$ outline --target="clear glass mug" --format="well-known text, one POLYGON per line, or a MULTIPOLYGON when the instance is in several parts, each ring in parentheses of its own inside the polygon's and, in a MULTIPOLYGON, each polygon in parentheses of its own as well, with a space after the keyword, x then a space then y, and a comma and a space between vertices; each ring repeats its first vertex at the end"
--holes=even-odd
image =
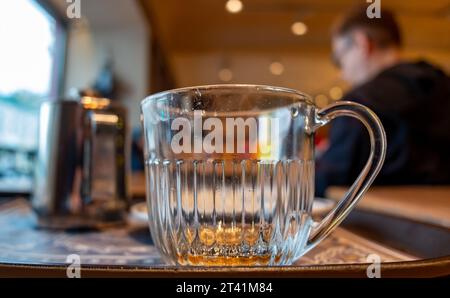
POLYGON ((384 130, 377 116, 368 108, 356 103, 344 101, 334 103, 323 109, 318 109, 307 95, 294 90, 276 87, 252 85, 213 85, 172 90, 153 95, 143 100, 141 105, 145 138, 145 153, 147 197, 151 235, 163 258, 169 265, 236 266, 287 265, 291 264, 325 238, 347 215, 366 191, 382 167, 386 149, 386 139, 384 130), (320 223, 312 225, 311 211, 314 195, 314 136, 317 129, 339 116, 349 116, 360 120, 367 128, 370 136, 371 150, 368 162, 350 189, 332 211, 320 223))

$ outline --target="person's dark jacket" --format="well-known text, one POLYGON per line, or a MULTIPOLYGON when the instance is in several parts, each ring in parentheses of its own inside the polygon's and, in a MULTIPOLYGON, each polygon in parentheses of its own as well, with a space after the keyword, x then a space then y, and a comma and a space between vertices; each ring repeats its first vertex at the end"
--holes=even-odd
MULTIPOLYGON (((365 105, 371 109, 379 116, 386 131, 387 139, 387 152, 384 165, 374 184, 382 185, 435 184, 450 184, 450 78, 441 70, 425 62, 401 63, 383 71, 372 80, 350 91, 344 98, 365 105)), ((316 195, 323 196, 327 187, 333 185, 351 185, 365 164, 369 154, 369 144, 368 135, 365 127, 356 120, 348 117, 341 117, 334 120, 330 125, 330 147, 317 162, 316 171, 316 195)))

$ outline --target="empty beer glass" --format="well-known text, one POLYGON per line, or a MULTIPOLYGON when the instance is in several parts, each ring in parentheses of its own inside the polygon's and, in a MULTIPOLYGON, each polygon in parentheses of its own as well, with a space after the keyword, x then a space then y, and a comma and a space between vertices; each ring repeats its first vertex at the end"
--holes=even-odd
POLYGON ((215 85, 177 89, 156 94, 144 99, 141 105, 145 138, 145 152, 147 195, 150 229, 154 242, 166 262, 171 265, 238 266, 290 265, 325 237, 344 219, 368 188, 381 168, 385 156, 386 144, 385 133, 377 116, 367 108, 359 104, 345 101, 337 102, 323 109, 318 109, 308 96, 298 91, 277 87, 250 85, 215 85), (320 223, 315 224, 310 216, 314 195, 314 137, 316 130, 336 117, 350 116, 360 120, 368 128, 371 144, 371 151, 367 164, 346 195, 320 223))

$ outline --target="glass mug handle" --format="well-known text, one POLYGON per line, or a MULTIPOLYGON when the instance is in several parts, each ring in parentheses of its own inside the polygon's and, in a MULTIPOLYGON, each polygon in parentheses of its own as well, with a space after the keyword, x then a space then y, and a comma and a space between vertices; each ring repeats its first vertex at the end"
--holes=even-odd
POLYGON ((341 200, 337 204, 334 208, 317 226, 312 229, 303 254, 310 250, 333 231, 345 218, 368 189, 373 182, 380 170, 383 164, 386 152, 386 137, 384 129, 379 119, 373 111, 362 105, 354 102, 346 101, 342 101, 330 105, 316 112, 317 125, 315 129, 325 125, 335 118, 343 116, 349 116, 357 119, 363 123, 368 130, 371 144, 370 154, 367 162, 359 176, 341 200))

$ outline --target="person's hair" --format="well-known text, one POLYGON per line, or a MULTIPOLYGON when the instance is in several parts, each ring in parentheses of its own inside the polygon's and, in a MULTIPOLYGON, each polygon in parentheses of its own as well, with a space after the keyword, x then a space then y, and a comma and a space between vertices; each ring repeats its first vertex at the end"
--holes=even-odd
POLYGON ((392 46, 401 47, 402 41, 401 31, 393 13, 386 9, 381 8, 381 18, 369 18, 367 15, 367 6, 356 6, 339 18, 332 29, 333 36, 344 36, 353 31, 358 29, 363 31, 364 34, 380 48, 384 48, 392 46))

